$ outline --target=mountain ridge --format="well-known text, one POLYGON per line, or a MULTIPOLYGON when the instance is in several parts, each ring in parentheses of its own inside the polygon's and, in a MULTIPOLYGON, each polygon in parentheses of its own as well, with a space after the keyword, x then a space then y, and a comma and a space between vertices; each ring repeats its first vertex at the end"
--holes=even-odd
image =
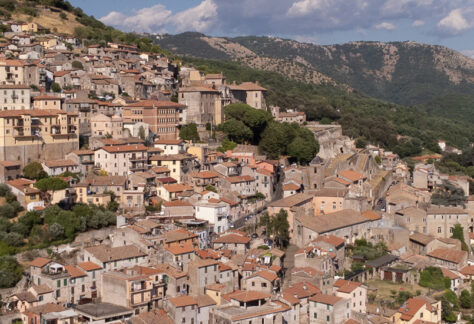
POLYGON ((354 89, 376 98, 406 105, 414 105, 423 104, 434 99, 454 92, 468 94, 474 92, 474 60, 454 50, 438 45, 425 44, 412 41, 400 42, 358 41, 341 44, 327 45, 318 45, 275 37, 256 36, 226 37, 213 37, 198 33, 190 32, 176 35, 163 35, 156 40, 157 44, 180 55, 211 59, 232 60, 253 68, 277 72, 293 80, 318 84, 323 83, 338 84, 349 89, 354 89))

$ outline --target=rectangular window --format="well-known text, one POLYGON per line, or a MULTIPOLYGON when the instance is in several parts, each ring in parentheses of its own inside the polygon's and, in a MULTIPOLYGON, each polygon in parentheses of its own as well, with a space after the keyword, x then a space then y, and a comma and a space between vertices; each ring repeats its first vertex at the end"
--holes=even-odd
POLYGON ((57 280, 57 287, 59 288, 61 284, 61 281, 59 280, 57 280))

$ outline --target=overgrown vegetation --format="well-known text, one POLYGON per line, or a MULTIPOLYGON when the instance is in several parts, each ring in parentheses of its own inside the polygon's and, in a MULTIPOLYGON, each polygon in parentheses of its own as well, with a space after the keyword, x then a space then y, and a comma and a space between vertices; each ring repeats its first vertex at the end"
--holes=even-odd
POLYGON ((372 260, 384 255, 388 253, 388 249, 384 241, 380 241, 374 245, 370 242, 364 239, 355 240, 355 244, 352 250, 353 255, 361 256, 365 258, 365 260, 372 260))
POLYGON ((279 246, 287 246, 289 242, 289 224, 287 219, 288 215, 286 211, 283 208, 280 212, 275 215, 269 216, 266 212, 260 219, 260 226, 266 227, 266 232, 268 236, 273 236, 274 240, 278 243, 279 246))
POLYGON ((463 189, 454 185, 450 181, 443 180, 442 185, 437 185, 432 195, 431 199, 431 203, 435 205, 452 206, 459 206, 457 205, 465 206, 466 197, 463 189))
POLYGON ((199 142, 200 140, 199 134, 197 129, 197 125, 195 123, 191 123, 181 127, 179 134, 179 137, 184 140, 187 140, 195 142, 199 142))
POLYGON ((226 122, 219 127, 227 136, 231 142, 240 143, 247 143, 259 146, 260 151, 265 154, 270 158, 275 159, 283 155, 288 155, 294 160, 302 164, 305 164, 312 160, 319 150, 319 146, 311 131, 296 124, 283 123, 275 122, 269 112, 263 110, 255 109, 245 104, 232 104, 224 108, 226 118, 226 122))
POLYGON ((440 268, 431 266, 424 269, 420 274, 420 278, 419 285, 425 287, 437 290, 449 289, 451 285, 451 280, 448 278, 443 276, 443 274, 440 268))

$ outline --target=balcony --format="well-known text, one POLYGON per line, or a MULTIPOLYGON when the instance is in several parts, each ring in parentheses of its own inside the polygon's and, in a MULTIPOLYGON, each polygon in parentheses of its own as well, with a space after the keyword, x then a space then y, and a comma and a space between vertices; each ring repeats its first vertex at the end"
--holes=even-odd
POLYGON ((129 160, 133 162, 138 161, 146 161, 147 159, 143 156, 132 156, 129 160))

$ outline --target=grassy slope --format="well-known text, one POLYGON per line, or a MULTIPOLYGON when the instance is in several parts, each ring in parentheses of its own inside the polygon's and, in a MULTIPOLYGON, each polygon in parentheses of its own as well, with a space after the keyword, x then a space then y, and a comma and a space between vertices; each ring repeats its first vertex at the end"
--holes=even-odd
POLYGON ((76 21, 76 16, 73 14, 56 8, 54 12, 46 8, 38 8, 38 16, 36 17, 29 16, 23 13, 15 12, 12 15, 12 19, 19 21, 24 21, 33 22, 51 30, 52 31, 57 30, 57 32, 67 34, 73 35, 76 27, 82 26, 83 25, 76 21), (61 11, 65 13, 68 19, 64 20, 60 18, 61 11))

